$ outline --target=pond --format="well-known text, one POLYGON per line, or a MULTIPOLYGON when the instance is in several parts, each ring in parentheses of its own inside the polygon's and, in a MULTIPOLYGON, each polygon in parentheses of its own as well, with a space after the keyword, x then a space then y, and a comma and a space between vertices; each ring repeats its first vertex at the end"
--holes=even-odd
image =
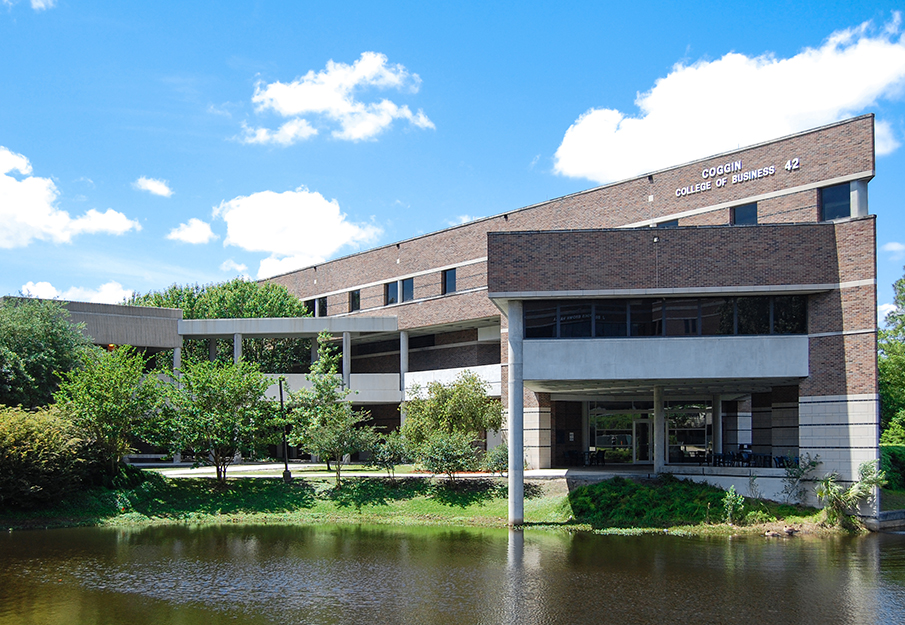
POLYGON ((171 526, 136 529, 85 528, 0 534, 0 623, 87 624, 306 623, 520 623, 859 623, 897 623, 905 616, 905 534, 878 534, 861 538, 771 539, 760 537, 705 539, 662 535, 633 537, 559 533, 535 530, 524 533, 492 529, 396 528, 360 526, 228 526, 204 527, 171 526))

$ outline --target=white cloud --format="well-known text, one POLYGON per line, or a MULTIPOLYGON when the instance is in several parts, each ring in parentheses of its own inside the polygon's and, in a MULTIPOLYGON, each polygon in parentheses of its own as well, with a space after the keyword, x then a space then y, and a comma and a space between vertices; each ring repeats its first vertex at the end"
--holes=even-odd
POLYGON ((895 260, 899 260, 905 258, 905 245, 898 242, 890 242, 881 246, 880 250, 890 253, 890 259, 895 260))
POLYGON ((245 144, 277 144, 283 146, 287 146, 315 135, 319 132, 309 124, 305 119, 295 118, 282 125, 276 132, 263 127, 251 128, 243 121, 242 126, 245 134, 239 139, 245 144))
POLYGON ((276 143, 287 145, 309 137, 318 132, 303 116, 316 116, 325 123, 339 124, 331 133, 335 138, 355 141, 373 138, 391 126, 395 119, 404 119, 418 128, 435 128, 434 124, 420 109, 414 113, 405 105, 399 105, 387 99, 367 103, 356 99, 357 92, 367 88, 392 89, 417 93, 421 80, 417 74, 412 74, 401 64, 390 65, 385 55, 373 52, 365 52, 351 65, 328 61, 326 69, 315 73, 312 69, 301 77, 289 83, 276 82, 264 85, 258 83, 252 100, 259 113, 270 111, 292 119, 275 132, 262 128, 246 128, 245 143, 276 143))
POLYGON ((139 190, 146 191, 158 196, 169 197, 174 194, 167 181, 142 176, 133 183, 133 187, 139 190))
POLYGON ((448 220, 447 223, 451 226, 459 225, 473 221, 482 217, 472 216, 465 214, 457 216, 454 220, 448 220))
POLYGON ((203 244, 220 237, 213 233, 209 224, 196 218, 190 218, 188 223, 183 223, 169 232, 166 238, 192 244, 203 244))
POLYGON ((887 304, 878 305, 877 312, 878 325, 883 326, 885 323, 885 319, 888 314, 897 310, 896 305, 887 303, 887 304))
MULTIPOLYGON (((856 28, 833 33, 820 48, 808 48, 785 60, 768 53, 754 58, 733 52, 713 61, 699 61, 690 65, 676 64, 667 76, 657 80, 650 90, 637 96, 638 113, 633 115, 606 108, 590 109, 579 117, 567 131, 555 155, 554 171, 562 175, 587 178, 602 183, 624 178, 829 123, 867 110, 880 100, 900 97, 905 85, 905 42, 900 34, 901 16, 895 12, 892 21, 879 30, 867 22, 856 28)), ((886 155, 900 146, 889 122, 876 122, 876 153, 886 155)))
POLYGON ((80 217, 72 218, 69 213, 56 207, 59 192, 52 179, 33 176, 31 165, 26 157, 0 145, 0 248, 9 249, 26 246, 33 240, 50 240, 56 243, 70 242, 73 236, 84 233, 103 233, 120 235, 133 229, 142 230, 138 221, 128 219, 123 213, 109 209, 102 213, 92 208, 80 217))
POLYGON ((31 6, 34 10, 39 11, 55 7, 56 0, 31 0, 31 6))
POLYGON ((72 287, 64 292, 59 291, 48 282, 29 282, 21 287, 22 293, 28 296, 46 299, 60 299, 68 301, 80 301, 84 302, 118 304, 132 296, 133 290, 124 289, 121 284, 115 281, 111 281, 102 285, 96 289, 77 287, 72 287))
POLYGON ((221 271, 228 272, 235 272, 243 274, 247 271, 247 266, 236 262, 231 259, 227 259, 219 267, 221 271))
POLYGON ((233 245, 248 251, 267 252, 271 256, 261 261, 257 277, 262 278, 322 262, 345 246, 373 242, 382 232, 379 227, 368 224, 357 224, 348 222, 335 199, 328 201, 319 193, 301 187, 295 190, 279 193, 267 191, 237 197, 214 208, 213 215, 226 221, 228 233, 223 245, 233 245))

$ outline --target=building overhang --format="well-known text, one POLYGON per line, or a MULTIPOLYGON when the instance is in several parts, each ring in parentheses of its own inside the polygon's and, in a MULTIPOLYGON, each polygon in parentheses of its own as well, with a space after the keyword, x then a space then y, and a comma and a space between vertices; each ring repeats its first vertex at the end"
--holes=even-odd
POLYGON ((289 318, 206 319, 179 320, 177 333, 185 339, 231 338, 238 333, 247 338, 301 338, 317 336, 321 331, 335 334, 350 333, 354 335, 379 332, 395 332, 398 328, 397 317, 347 317, 343 318, 325 317, 321 318, 303 317, 289 318))

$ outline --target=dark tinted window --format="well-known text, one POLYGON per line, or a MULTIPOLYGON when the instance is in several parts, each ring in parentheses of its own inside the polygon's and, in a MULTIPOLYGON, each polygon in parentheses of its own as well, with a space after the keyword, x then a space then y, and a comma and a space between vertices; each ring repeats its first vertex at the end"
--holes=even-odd
POLYGON ((599 337, 609 336, 618 337, 627 335, 627 317, 626 302, 623 300, 602 300, 595 303, 595 335, 599 337))
POLYGON ((747 334, 770 334, 770 297, 741 297, 737 299, 738 315, 738 334, 742 335, 747 334))
POLYGON ((555 302, 524 302, 525 338, 552 338, 556 336, 556 321, 557 307, 555 302))
POLYGON ((730 299, 701 299, 701 334, 709 336, 716 335, 730 335, 735 333, 734 312, 734 300, 730 299))
POLYGON ((850 206, 850 184, 847 183, 825 188, 821 190, 821 220, 825 221, 842 218, 849 217, 851 213, 850 206))
POLYGON ((699 299, 670 299, 665 301, 666 317, 666 336, 677 336, 698 335, 698 317, 699 299))
POLYGON ((591 322, 592 304, 583 302, 561 302, 559 308, 559 337, 566 338, 591 337, 591 322))
POLYGON ((751 203, 737 207, 731 208, 731 223, 735 225, 752 225, 757 224, 757 203, 751 203))
POLYGON ((393 282, 385 284, 385 305, 389 305, 394 304, 398 302, 398 282, 393 282))
POLYGON ((456 269, 450 269, 442 272, 442 284, 441 286, 442 294, 452 293, 456 291, 456 269))
POLYGON ((312 316, 315 315, 315 301, 316 300, 313 299, 309 300, 305 300, 304 305, 307 310, 312 316))
POLYGON ((669 228, 678 228, 679 224, 678 219, 662 222, 656 224, 656 228, 666 229, 669 228))
POLYGON ((327 317, 327 297, 322 297, 317 299, 317 317, 327 317))
POLYGON ((360 310, 360 290, 354 290, 349 293, 349 311, 355 311, 360 310))
POLYGON ((662 300, 631 300, 629 306, 631 336, 658 336, 662 334, 662 300))
POLYGON ((807 333, 807 315, 806 296, 776 296, 774 300, 773 327, 773 332, 777 334, 803 334, 807 333))
POLYGON ((402 302, 411 301, 414 297, 413 278, 410 278, 402 280, 402 302))

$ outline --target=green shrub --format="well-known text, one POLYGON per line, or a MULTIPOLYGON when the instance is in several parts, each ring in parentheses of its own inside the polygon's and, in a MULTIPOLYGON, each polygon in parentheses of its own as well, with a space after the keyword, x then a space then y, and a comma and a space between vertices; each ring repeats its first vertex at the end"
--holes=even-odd
POLYGON ((425 468, 432 473, 445 473, 452 482, 455 478, 455 473, 472 470, 476 467, 476 450, 473 444, 471 436, 460 432, 451 432, 436 431, 421 446, 419 452, 419 459, 425 468))
POLYGON ((744 496, 736 492, 734 486, 730 486, 729 490, 725 492, 722 501, 725 523, 732 524, 741 519, 745 501, 744 496))
POLYGON ((501 476, 503 472, 508 471, 508 445, 504 443, 489 450, 484 456, 481 463, 482 469, 491 473, 499 473, 501 476))
POLYGON ((372 446, 367 463, 370 466, 386 470, 387 474, 390 479, 395 479, 395 467, 406 462, 409 456, 409 452, 407 443, 397 430, 388 434, 372 446))
POLYGON ((905 445, 897 445, 881 444, 880 449, 880 454, 881 468, 885 473, 888 483, 887 488, 894 490, 905 490, 905 445))
POLYGON ((90 479, 91 471, 98 469, 91 460, 91 452, 71 422, 62 416, 56 406, 42 408, 32 412, 19 408, 0 407, 0 507, 30 507, 53 500, 77 488, 90 479))
POLYGON ((747 513, 744 518, 744 525, 752 525, 775 522, 777 518, 764 510, 754 510, 747 513))
POLYGON ((607 448, 605 451, 605 461, 608 463, 629 463, 633 462, 632 451, 631 449, 619 448, 607 448))

